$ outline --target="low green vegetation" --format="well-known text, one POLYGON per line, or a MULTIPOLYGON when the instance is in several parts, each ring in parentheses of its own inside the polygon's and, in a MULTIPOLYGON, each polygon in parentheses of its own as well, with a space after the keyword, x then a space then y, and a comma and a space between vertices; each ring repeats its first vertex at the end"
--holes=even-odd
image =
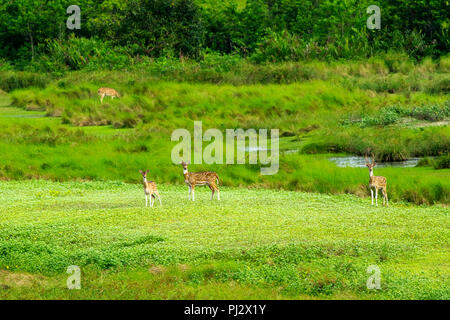
MULTIPOLYGON (((389 72, 386 61, 374 59, 367 63, 335 64, 310 63, 302 65, 318 77, 289 84, 247 84, 243 85, 178 82, 161 81, 158 77, 149 79, 146 71, 124 72, 72 73, 62 78, 49 81, 44 88, 33 87, 13 90, 10 95, 13 107, 4 107, 0 114, 1 131, 0 136, 0 177, 4 179, 27 179, 42 178, 60 181, 75 180, 117 180, 133 183, 138 181, 137 169, 149 169, 154 180, 166 183, 183 184, 180 167, 171 162, 171 149, 177 142, 170 141, 171 132, 179 127, 193 131, 193 121, 201 120, 205 132, 209 127, 224 130, 228 128, 280 128, 280 172, 273 176, 260 176, 260 165, 212 166, 202 165, 192 166, 191 170, 217 170, 223 185, 232 186, 272 188, 333 194, 349 193, 368 197, 368 172, 366 168, 339 168, 327 159, 335 154, 363 154, 369 150, 376 154, 378 161, 395 161, 424 156, 440 157, 450 151, 450 130, 448 124, 448 98, 446 94, 429 94, 422 91, 387 93, 348 87, 346 80, 356 84, 364 80, 364 70, 380 67, 378 77, 397 75, 389 72), (101 105, 96 90, 102 86, 114 87, 122 94, 122 98, 112 100, 108 97, 101 105), (397 120, 383 126, 377 120, 388 118, 393 113, 397 120), (377 119, 369 125, 362 125, 354 120, 346 123, 343 119, 354 119, 367 124, 369 119, 377 119)), ((418 204, 449 203, 450 191, 448 180, 449 173, 444 164, 415 168, 376 168, 375 174, 387 176, 389 197, 393 201, 406 201, 418 204)), ((431 77, 449 75, 436 65, 423 63, 408 69, 408 75, 424 72, 431 77)))
POLYGON ((435 169, 439 169, 450 168, 450 156, 449 154, 436 158, 431 158, 427 157, 420 159, 420 160, 417 165, 419 167, 426 167, 424 166, 434 167, 435 169))
POLYGON ((378 126, 384 126, 398 123, 403 119, 407 117, 413 118, 417 120, 424 120, 434 122, 450 119, 450 100, 448 100, 444 106, 433 105, 418 107, 414 107, 411 109, 406 109, 399 106, 390 106, 382 109, 373 115, 362 115, 361 119, 346 119, 343 121, 343 125, 357 124, 361 127, 378 126))
POLYGON ((424 299, 449 299, 448 252, 444 244, 449 235, 448 209, 442 206, 418 207, 396 203, 387 208, 370 206, 370 199, 346 195, 333 196, 298 192, 221 187, 222 201, 210 201, 207 189, 198 189, 196 202, 187 202, 187 187, 159 184, 163 205, 145 209, 141 186, 119 182, 70 182, 62 183, 34 180, 1 182, 0 189, 0 295, 1 299, 22 298, 92 299, 97 298, 130 299, 230 298, 235 299, 253 297, 263 299, 283 298, 424 299), (82 290, 66 290, 66 270, 69 265, 79 265, 82 271, 82 290), (366 284, 368 277, 367 268, 375 264, 381 269, 381 290, 368 290, 366 284))
MULTIPOLYGON (((98 180, 102 181, 115 180, 136 183, 140 180, 138 169, 150 169, 150 177, 157 181, 174 184, 184 184, 181 166, 171 163, 171 149, 178 142, 171 142, 167 137, 170 133, 161 132, 150 129, 115 129, 107 127, 70 127, 60 124, 60 119, 43 117, 43 112, 22 111, 12 108, 4 108, 0 120, 3 129, 0 133, 0 178, 17 180, 42 178, 59 181, 76 180, 98 180)), ((334 194, 349 193, 364 197, 369 195, 367 187, 368 173, 367 168, 340 168, 327 159, 334 154, 322 154, 306 155, 299 152, 304 142, 296 141, 296 137, 285 137, 280 140, 281 151, 279 172, 272 176, 260 176, 260 165, 236 165, 232 166, 212 165, 192 165, 191 171, 214 170, 219 173, 221 184, 228 186, 257 187, 283 189, 334 194)), ((449 203, 450 197, 450 180, 444 178, 450 174, 448 169, 436 170, 431 167, 419 167, 415 168, 376 168, 376 174, 387 176, 389 197, 393 201, 408 201, 418 204, 449 203)))
POLYGON ((442 1, 381 1, 251 0, 130 0, 78 1, 82 11, 82 29, 66 30, 60 22, 67 20, 67 1, 10 1, 0 7, 0 299, 302 299, 450 299, 448 257, 450 185, 450 68, 448 11, 442 1), (181 165, 172 163, 171 152, 178 141, 170 141, 173 130, 183 128, 192 133, 195 121, 202 121, 202 129, 279 129, 280 157, 277 175, 260 175, 261 164, 190 164, 190 171, 213 170, 219 174, 223 201, 209 201, 209 191, 198 190, 196 203, 188 202, 181 165), (375 174, 386 177, 390 207, 372 207, 368 188, 369 174, 366 167, 339 167, 329 158, 354 156, 374 153, 377 162, 420 159, 416 167, 375 167, 375 174), (159 184, 164 206, 145 209, 139 169, 150 169, 149 178, 159 184), (82 268, 82 290, 66 290, 67 266, 75 264, 82 268), (381 6, 383 14, 381 30, 367 28, 368 5, 381 6), (367 266, 381 267, 381 291, 366 288, 367 266), (101 103, 96 90, 109 86, 120 92, 120 99, 107 98, 101 103))

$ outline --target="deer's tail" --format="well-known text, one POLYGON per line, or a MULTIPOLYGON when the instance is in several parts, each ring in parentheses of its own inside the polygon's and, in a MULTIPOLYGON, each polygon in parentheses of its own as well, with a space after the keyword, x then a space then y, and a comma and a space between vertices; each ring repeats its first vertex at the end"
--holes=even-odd
POLYGON ((215 174, 216 180, 217 185, 219 185, 219 177, 217 173, 215 174))

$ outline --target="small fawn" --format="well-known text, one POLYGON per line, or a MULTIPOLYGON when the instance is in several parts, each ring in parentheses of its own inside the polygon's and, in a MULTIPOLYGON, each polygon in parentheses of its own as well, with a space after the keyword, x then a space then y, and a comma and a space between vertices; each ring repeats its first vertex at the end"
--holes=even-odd
POLYGON ((195 201, 195 186, 199 186, 208 185, 208 186, 212 192, 211 199, 212 201, 216 190, 217 192, 217 199, 220 200, 220 193, 219 189, 217 185, 219 181, 218 173, 212 172, 194 172, 192 173, 188 172, 188 164, 183 161, 181 164, 183 167, 183 173, 185 181, 189 188, 189 201, 192 193, 192 201, 195 201))
POLYGON ((147 179, 147 175, 149 171, 149 170, 144 171, 140 170, 139 171, 143 177, 144 193, 145 193, 146 207, 148 206, 148 197, 150 197, 150 205, 152 208, 157 197, 160 203, 160 205, 162 205, 160 196, 158 192, 156 183, 153 181, 148 182, 147 179), (153 197, 153 201, 152 203, 152 199, 153 197))
POLYGON ((381 189, 383 194, 383 206, 385 203, 387 207, 388 205, 387 186, 387 180, 385 177, 381 176, 374 176, 373 173, 373 169, 376 164, 375 161, 373 154, 372 155, 372 162, 371 164, 368 160, 367 155, 365 155, 365 163, 366 165, 369 169, 369 186, 371 194, 372 206, 374 203, 373 197, 374 199, 373 189, 375 189, 375 192, 376 206, 378 206, 377 200, 378 196, 378 190, 381 189))
POLYGON ((118 92, 114 89, 110 88, 102 88, 98 89, 98 95, 100 96, 101 104, 105 96, 109 96, 112 97, 113 100, 115 97, 120 98, 120 96, 118 92))

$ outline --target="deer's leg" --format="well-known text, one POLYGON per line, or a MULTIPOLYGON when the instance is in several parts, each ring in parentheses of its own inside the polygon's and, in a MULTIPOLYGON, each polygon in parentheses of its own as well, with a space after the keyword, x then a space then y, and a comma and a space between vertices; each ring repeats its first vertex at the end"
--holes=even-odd
POLYGON ((156 200, 156 198, 155 194, 152 194, 151 199, 152 201, 153 199, 151 206, 152 207, 153 207, 156 200))
POLYGON ((102 94, 101 97, 101 103, 102 103, 105 96, 105 94, 102 94))
POLYGON ((145 196, 145 200, 146 208, 148 203, 148 198, 146 193, 145 196))
POLYGON ((192 190, 191 186, 188 186, 189 190, 189 198, 188 196, 190 202, 191 199, 191 196, 192 190))
POLYGON ((378 206, 377 200, 378 194, 378 188, 376 188, 375 191, 375 198, 376 206, 378 206))
MULTIPOLYGON (((162 205, 160 196, 159 192, 156 191, 155 194, 157 196, 160 203, 160 205, 162 205)), ((156 198, 155 199, 156 201, 156 198)))
POLYGON ((195 188, 196 187, 192 186, 192 201, 195 201, 195 188))
POLYGON ((217 193, 217 199, 220 200, 220 193, 219 189, 216 184, 214 184, 214 188, 217 193))
POLYGON ((386 200, 386 206, 390 206, 388 204, 388 200, 387 189, 386 188, 382 189, 384 190, 384 196, 386 200))
POLYGON ((372 205, 374 205, 374 199, 373 190, 370 186, 371 197, 372 205))
POLYGON ((215 190, 213 186, 214 185, 209 185, 208 183, 208 186, 210 189, 212 193, 211 196, 211 200, 213 200, 215 190))

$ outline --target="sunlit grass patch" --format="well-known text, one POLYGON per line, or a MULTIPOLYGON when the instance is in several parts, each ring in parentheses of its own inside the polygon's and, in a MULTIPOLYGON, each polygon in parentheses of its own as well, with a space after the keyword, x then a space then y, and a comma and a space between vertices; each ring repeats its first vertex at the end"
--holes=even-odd
POLYGON ((447 253, 442 245, 449 238, 448 211, 442 207, 416 207, 393 203, 389 208, 370 206, 370 200, 347 195, 335 196, 283 191, 230 188, 222 188, 222 201, 210 201, 208 190, 198 189, 196 202, 188 202, 186 187, 160 185, 163 207, 145 208, 141 186, 114 182, 67 182, 62 184, 46 181, 0 182, 0 237, 0 269, 16 274, 27 273, 42 279, 33 284, 33 293, 22 286, 12 286, 1 294, 2 298, 20 297, 97 298, 100 290, 109 298, 203 298, 207 291, 213 297, 229 297, 234 288, 238 298, 333 298, 344 295, 361 298, 422 298, 439 299, 448 297, 445 281, 447 253), (83 269, 83 290, 77 294, 65 289, 66 267, 75 264, 83 269), (382 271, 382 291, 372 292, 365 287, 368 265, 378 265, 382 271), (225 290, 222 294, 211 289, 213 283, 225 290), (65 196, 51 196, 57 192, 65 196))

